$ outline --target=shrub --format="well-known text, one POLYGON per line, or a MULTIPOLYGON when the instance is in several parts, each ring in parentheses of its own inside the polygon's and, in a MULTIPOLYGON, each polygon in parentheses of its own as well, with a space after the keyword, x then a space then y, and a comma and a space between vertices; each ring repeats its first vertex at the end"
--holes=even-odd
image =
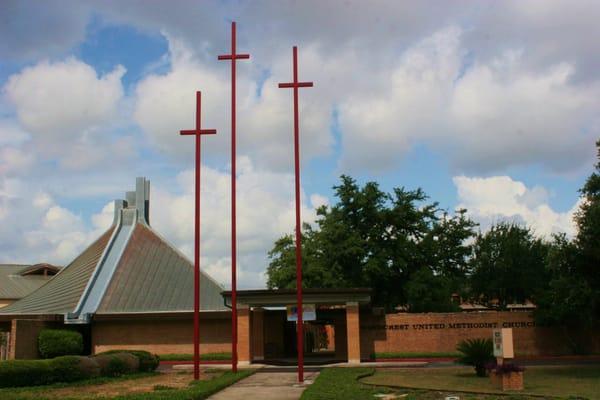
POLYGON ((472 365, 475 369, 477 376, 483 377, 486 376, 486 364, 494 360, 493 353, 493 344, 491 339, 468 339, 460 342, 456 349, 462 354, 457 361, 462 364, 468 365, 472 365))
POLYGON ((159 357, 156 355, 146 351, 140 350, 111 350, 97 354, 100 355, 104 355, 122 353, 126 353, 131 354, 137 357, 139 361, 139 372, 150 372, 156 370, 159 364, 159 357))
POLYGON ((80 355, 83 351, 83 336, 78 332, 70 330, 58 329, 42 329, 38 337, 38 346, 39 352, 42 357, 47 359, 67 355, 80 355))
POLYGON ((5 361, 0 363, 0 387, 34 386, 39 385, 45 385, 60 382, 69 382, 96 377, 100 375, 100 368, 96 362, 88 357, 76 356, 65 356, 47 360, 15 360, 5 361))
POLYGON ((141 366, 138 358, 132 354, 121 352, 110 354, 103 354, 93 357, 95 361, 99 364, 102 376, 108 376, 112 377, 130 373, 137 372, 141 366))
POLYGON ((89 357, 79 356, 62 356, 49 360, 53 372, 55 382, 71 382, 100 376, 100 366, 95 360, 89 357))
POLYGON ((25 386, 42 385, 51 383, 51 369, 49 360, 9 360, 0 363, 0 387, 12 387, 25 386))
POLYGON ((522 372, 526 369, 525 368, 519 365, 512 363, 503 363, 502 365, 498 365, 494 364, 486 367, 487 371, 495 371, 495 373, 499 375, 506 374, 514 372, 522 372))

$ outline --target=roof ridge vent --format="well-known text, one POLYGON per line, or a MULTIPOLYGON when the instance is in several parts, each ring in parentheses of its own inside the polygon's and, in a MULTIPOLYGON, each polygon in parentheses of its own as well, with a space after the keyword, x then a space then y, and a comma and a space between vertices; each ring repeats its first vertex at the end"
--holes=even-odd
POLYGON ((113 225, 117 223, 122 210, 127 209, 136 209, 138 216, 138 222, 145 224, 149 226, 150 224, 149 212, 150 206, 149 202, 150 192, 150 181, 144 177, 138 177, 136 180, 136 191, 127 191, 125 194, 125 200, 116 198, 114 206, 114 214, 113 225))

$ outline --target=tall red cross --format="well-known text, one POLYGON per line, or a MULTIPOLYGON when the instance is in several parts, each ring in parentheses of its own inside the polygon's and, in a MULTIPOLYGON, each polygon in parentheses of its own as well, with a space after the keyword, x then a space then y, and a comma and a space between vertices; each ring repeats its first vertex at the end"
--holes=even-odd
POLYGON ((191 130, 180 130, 181 135, 195 135, 195 230, 194 267, 194 379, 199 380, 199 319, 200 297, 200 180, 201 158, 201 145, 200 136, 206 134, 216 134, 216 129, 201 129, 201 91, 196 91, 196 118, 195 129, 191 130))
POLYGON ((295 231, 296 251, 296 277, 297 299, 297 341, 298 363, 298 381, 302 383, 304 379, 303 375, 304 363, 303 354, 304 346, 303 342, 304 334, 303 324, 302 287, 302 252, 301 241, 300 188, 300 172, 299 141, 299 121, 298 98, 298 89, 302 87, 312 87, 314 82, 299 82, 298 77, 297 54, 297 47, 293 46, 293 82, 287 83, 280 83, 278 88, 293 88, 294 98, 294 147, 295 169, 295 192, 296 214, 296 227, 295 231))
POLYGON ((236 54, 236 23, 232 21, 231 30, 231 54, 223 55, 218 55, 218 60, 231 60, 231 158, 231 216, 232 220, 231 237, 231 286, 232 294, 231 298, 232 304, 232 368, 233 372, 237 372, 237 364, 238 360, 237 349, 237 283, 236 272, 237 264, 236 211, 236 60, 250 58, 250 54, 236 54))

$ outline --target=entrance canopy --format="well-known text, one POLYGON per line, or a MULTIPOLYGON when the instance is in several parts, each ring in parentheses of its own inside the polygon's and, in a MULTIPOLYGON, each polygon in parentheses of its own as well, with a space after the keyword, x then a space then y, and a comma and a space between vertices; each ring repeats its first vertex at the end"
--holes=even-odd
MULTIPOLYGON (((296 305, 296 289, 263 290, 237 290, 238 330, 238 351, 240 363, 287 358, 296 354, 297 326, 286 317, 286 311, 280 308, 296 305)), ((330 353, 327 357, 339 361, 347 361, 351 363, 359 363, 361 358, 360 349, 359 309, 369 305, 371 301, 371 288, 332 288, 330 289, 303 289, 303 301, 305 305, 311 304, 315 306, 316 315, 314 320, 304 322, 306 326, 303 354, 310 356, 322 356, 330 353)), ((226 307, 231 308, 231 290, 222 293, 226 307)))
MULTIPOLYGON (((307 304, 324 305, 345 305, 349 303, 361 305, 368 305, 371 300, 371 289, 367 288, 347 288, 339 289, 303 289, 303 303, 307 304)), ((238 303, 253 307, 273 307, 291 305, 296 304, 296 289, 286 289, 266 290, 262 289, 260 290, 245 290, 237 291, 237 299, 238 303)), ((231 308, 231 290, 222 292, 225 302, 225 306, 231 308)))

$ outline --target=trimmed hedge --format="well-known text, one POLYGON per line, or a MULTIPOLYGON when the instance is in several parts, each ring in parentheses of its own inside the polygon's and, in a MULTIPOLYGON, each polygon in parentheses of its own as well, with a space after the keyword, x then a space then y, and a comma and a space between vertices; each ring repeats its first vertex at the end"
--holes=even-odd
POLYGON ((71 382, 103 376, 114 377, 137 372, 150 372, 156 369, 159 361, 157 356, 144 351, 128 350, 122 351, 118 350, 102 353, 92 357, 76 356, 62 356, 51 359, 35 360, 13 360, 0 362, 0 388, 5 387, 33 386, 46 385, 62 382, 71 382))
POLYGON ((0 387, 10 387, 27 386, 46 385, 59 382, 69 382, 96 377, 100 375, 100 368, 96 362, 88 357, 74 356, 63 356, 48 360, 14 360, 4 361, 0 363, 0 387))
POLYGON ((98 355, 93 357, 100 367, 101 373, 104 376, 114 377, 139 371, 140 366, 140 362, 138 358, 132 354, 123 352, 116 352, 118 353, 98 355))
POLYGON ((38 349, 41 356, 46 359, 54 358, 59 356, 72 355, 79 355, 83 353, 83 338, 81 333, 75 331, 62 329, 42 329, 38 337, 38 349))
POLYGON ((159 357, 156 355, 146 351, 140 350, 111 350, 97 354, 97 356, 104 355, 120 353, 126 353, 131 354, 135 356, 139 359, 139 372, 150 372, 155 371, 159 364, 159 357))

